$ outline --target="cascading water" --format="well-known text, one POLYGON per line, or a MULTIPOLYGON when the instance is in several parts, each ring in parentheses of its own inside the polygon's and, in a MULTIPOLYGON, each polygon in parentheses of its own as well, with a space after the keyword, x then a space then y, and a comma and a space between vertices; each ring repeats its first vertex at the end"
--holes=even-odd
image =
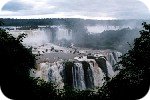
POLYGON ((39 70, 35 71, 35 73, 32 73, 32 76, 37 77, 39 77, 47 81, 51 81, 52 82, 58 86, 58 88, 62 88, 65 86, 69 86, 73 88, 76 88, 81 90, 90 89, 97 87, 101 87, 106 80, 107 82, 107 79, 111 79, 114 75, 115 77, 116 72, 113 68, 113 65, 117 63, 119 61, 118 57, 122 54, 118 52, 110 52, 105 55, 103 54, 97 57, 93 57, 92 59, 88 59, 87 55, 82 58, 77 58, 77 57, 73 60, 63 61, 59 61, 52 63, 48 62, 40 63, 39 66, 39 70))
POLYGON ((84 71, 81 63, 75 63, 73 67, 73 72, 72 70, 73 74, 73 87, 81 89, 85 89, 86 88, 84 78, 84 71))

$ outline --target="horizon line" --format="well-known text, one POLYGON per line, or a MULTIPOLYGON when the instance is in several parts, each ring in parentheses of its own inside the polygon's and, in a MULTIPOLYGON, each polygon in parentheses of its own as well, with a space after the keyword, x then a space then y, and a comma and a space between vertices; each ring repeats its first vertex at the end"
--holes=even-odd
POLYGON ((114 18, 110 19, 101 19, 89 18, 85 18, 71 17, 54 17, 56 18, 52 17, 43 17, 39 18, 41 17, 37 18, 36 17, 30 18, 24 18, 10 17, 0 17, 0 19, 76 19, 89 20, 150 20, 150 18, 125 18, 127 19, 123 18, 116 18, 112 19, 114 18))

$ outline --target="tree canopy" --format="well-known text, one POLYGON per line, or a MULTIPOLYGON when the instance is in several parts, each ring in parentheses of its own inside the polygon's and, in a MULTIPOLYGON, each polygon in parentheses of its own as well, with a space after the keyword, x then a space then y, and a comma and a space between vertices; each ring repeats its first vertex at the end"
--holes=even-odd
POLYGON ((150 24, 148 24, 145 22, 143 23, 142 24, 144 29, 140 31, 141 36, 140 37, 135 39, 134 41, 133 48, 130 50, 125 54, 122 56, 122 60, 118 63, 120 64, 124 67, 123 68, 118 75, 109 82, 99 90, 99 94, 103 94, 101 96, 101 98, 114 99, 121 99, 130 100, 139 99, 143 97, 148 91, 150 83, 150 77, 149 79, 150 71, 150 32, 150 24))
MULTIPOLYGON (((1 79, 0 84, 2 91, 8 98, 16 100, 29 99, 42 100, 46 100, 51 97, 54 97, 55 99, 56 92, 54 87, 53 84, 45 82, 45 81, 37 79, 34 79, 29 76, 30 74, 30 69, 35 68, 35 55, 33 55, 31 49, 26 47, 21 44, 22 40, 25 36, 25 34, 22 34, 15 38, 10 34, 4 30, 0 28, 0 55, 1 61, 0 59, 1 68, 0 73, 1 79)), ((1 25, 2 25, 1 21, 0 24, 1 25)))

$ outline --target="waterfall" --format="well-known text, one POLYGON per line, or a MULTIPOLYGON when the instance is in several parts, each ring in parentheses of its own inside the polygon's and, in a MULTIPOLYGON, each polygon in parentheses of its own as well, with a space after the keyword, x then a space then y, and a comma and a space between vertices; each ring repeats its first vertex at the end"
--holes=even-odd
POLYGON ((62 64, 57 63, 51 66, 49 63, 48 77, 48 81, 53 82, 60 87, 63 87, 64 85, 62 81, 62 77, 61 72, 63 71, 63 67, 62 64))
POLYGON ((103 85, 104 81, 104 76, 105 76, 101 69, 102 68, 99 68, 95 60, 93 63, 89 63, 92 70, 93 75, 94 79, 94 86, 97 87, 101 87, 103 85), (93 64, 94 62, 94 66, 93 64))
POLYGON ((117 64, 117 62, 118 62, 122 59, 118 58, 122 55, 122 53, 115 51, 116 52, 111 52, 107 54, 107 58, 109 63, 110 63, 111 66, 112 64, 113 70, 117 70, 117 68, 122 67, 120 66, 116 66, 118 67, 116 68, 117 67, 113 65, 117 64))
POLYGON ((63 88, 64 86, 68 86, 74 88, 80 89, 81 90, 90 89, 94 89, 95 87, 99 87, 103 86, 103 83, 109 79, 116 75, 116 71, 114 70, 113 65, 117 63, 119 61, 118 57, 122 54, 118 52, 110 52, 106 54, 98 54, 100 55, 96 57, 91 59, 88 59, 87 56, 77 58, 76 56, 75 59, 76 60, 59 61, 51 63, 49 62, 44 62, 39 64, 39 69, 33 73, 32 72, 32 76, 36 77, 40 77, 42 79, 52 82, 58 86, 58 88, 63 88))
POLYGON ((91 67, 89 63, 85 61, 84 62, 83 60, 82 65, 84 72, 84 77, 85 83, 87 90, 89 88, 93 88, 94 86, 94 79, 93 74, 94 74, 92 70, 94 66, 91 67))
POLYGON ((75 63, 73 69, 73 73, 74 71, 73 76, 73 87, 78 88, 83 90, 86 89, 84 77, 84 71, 81 63, 75 63))

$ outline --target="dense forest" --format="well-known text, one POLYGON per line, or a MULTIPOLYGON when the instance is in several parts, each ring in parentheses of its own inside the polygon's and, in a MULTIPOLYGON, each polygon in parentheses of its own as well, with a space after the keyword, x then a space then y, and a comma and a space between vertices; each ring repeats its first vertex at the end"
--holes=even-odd
POLYGON ((120 20, 93 20, 87 19, 71 18, 51 18, 35 19, 16 19, 4 18, 0 18, 0 20, 4 22, 5 24, 5 26, 25 26, 40 25, 66 25, 68 26, 72 24, 78 23, 80 26, 80 24, 87 25, 95 25, 99 24, 105 26, 121 26, 134 23, 135 25, 139 25, 140 27, 140 24, 144 21, 148 22, 149 20, 140 19, 136 19, 120 20))
MULTIPOLYGON (((97 49, 110 49, 117 50, 123 53, 124 53, 128 50, 130 49, 130 45, 128 44, 133 44, 134 37, 135 38, 136 38, 140 36, 139 31, 139 29, 135 29, 123 28, 125 29, 117 30, 111 30, 105 31, 99 34, 89 34, 84 36, 81 40, 82 40, 81 42, 78 40, 78 42, 76 43, 78 46, 90 48, 97 49), (84 41, 85 39, 86 41, 86 42, 84 41), (93 40, 95 41, 92 41, 93 40)), ((81 37, 77 38, 79 39, 81 37)))

